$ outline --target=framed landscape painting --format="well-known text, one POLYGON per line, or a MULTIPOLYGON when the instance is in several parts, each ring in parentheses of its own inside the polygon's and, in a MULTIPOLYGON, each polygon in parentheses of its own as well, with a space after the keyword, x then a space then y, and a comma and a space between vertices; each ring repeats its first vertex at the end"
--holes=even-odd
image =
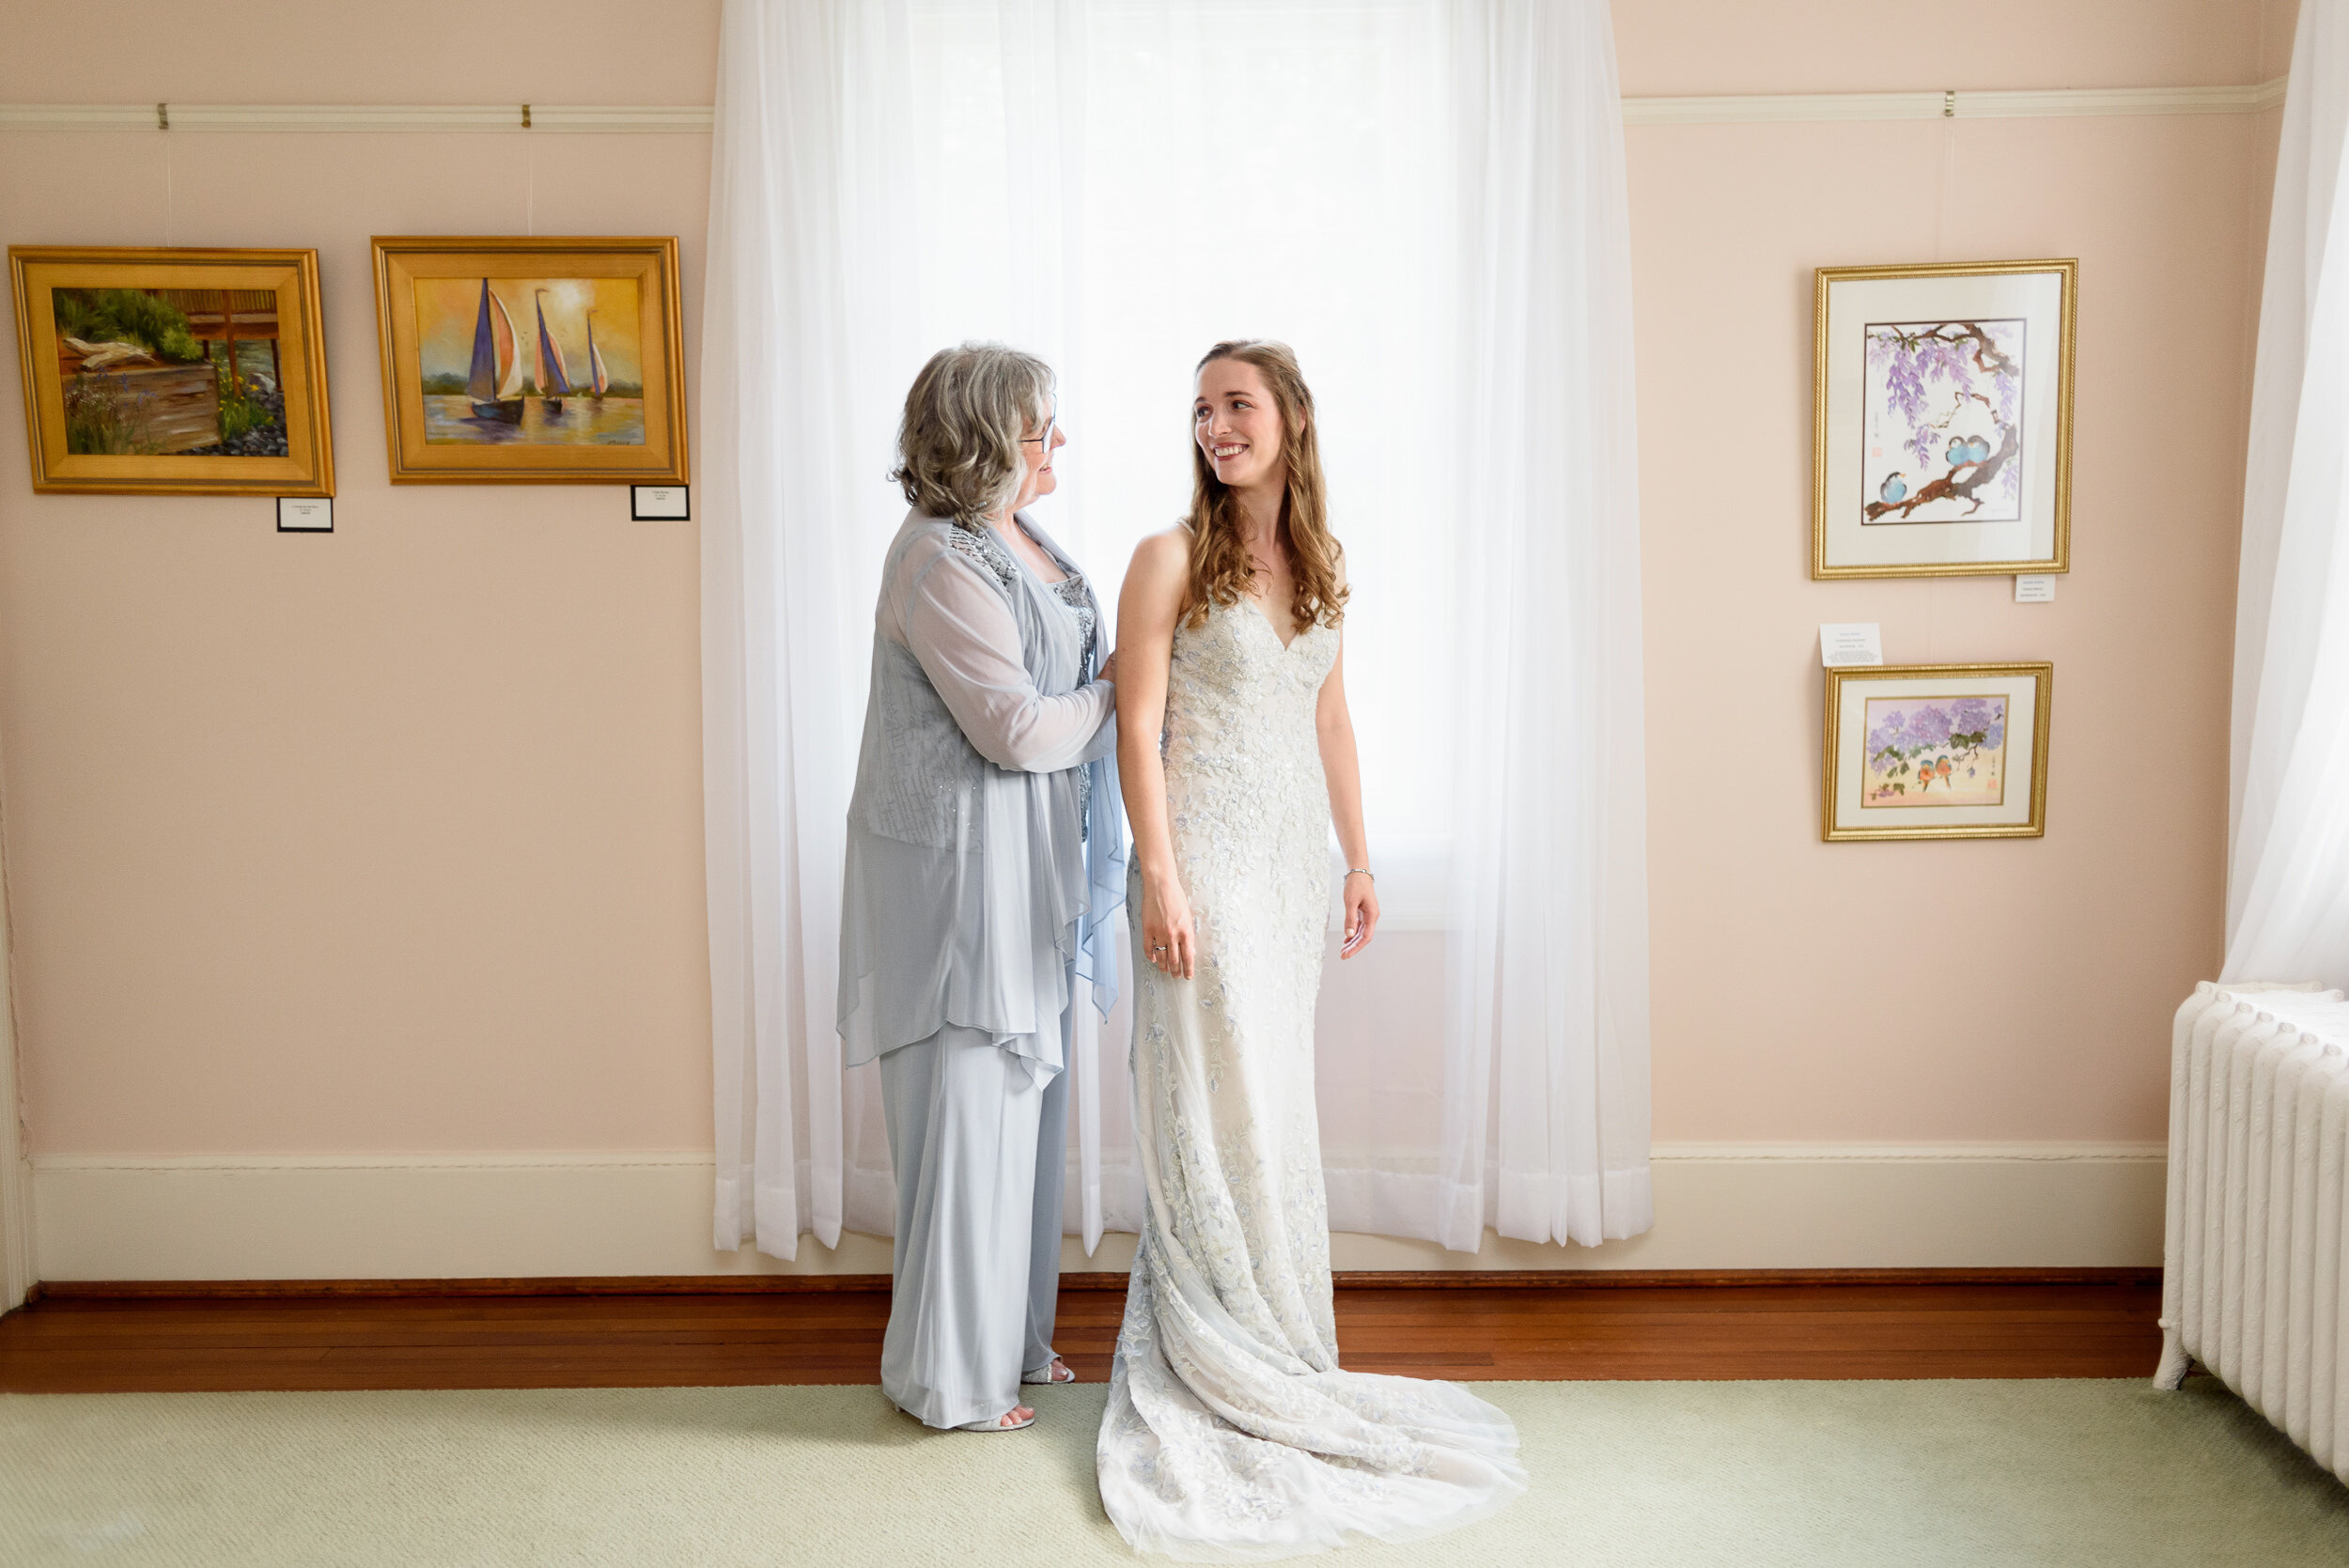
POLYGON ((689 478, 676 239, 376 238, 374 250, 390 473, 392 482, 682 484, 689 478))
POLYGON ((2045 827, 2052 665, 2043 662, 1859 667, 1827 671, 1821 835, 1829 840, 2042 836, 2045 827))
POLYGON ((333 496, 334 476, 316 252, 309 250, 11 246, 9 259, 27 414, 33 486, 37 491, 333 496))
POLYGON ((1816 272, 1812 577, 1826 578, 2065 572, 2069 567, 2069 481, 2077 261, 2047 260, 1820 269, 1816 272))

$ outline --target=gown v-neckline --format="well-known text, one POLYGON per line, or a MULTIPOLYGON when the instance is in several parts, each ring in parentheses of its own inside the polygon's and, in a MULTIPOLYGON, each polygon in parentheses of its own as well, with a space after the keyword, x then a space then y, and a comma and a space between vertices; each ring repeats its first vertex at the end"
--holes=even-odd
POLYGON ((1292 648, 1311 627, 1299 628, 1290 636, 1283 640, 1268 611, 1264 606, 1264 602, 1252 595, 1244 595, 1256 616, 1279 642, 1283 654, 1292 648))

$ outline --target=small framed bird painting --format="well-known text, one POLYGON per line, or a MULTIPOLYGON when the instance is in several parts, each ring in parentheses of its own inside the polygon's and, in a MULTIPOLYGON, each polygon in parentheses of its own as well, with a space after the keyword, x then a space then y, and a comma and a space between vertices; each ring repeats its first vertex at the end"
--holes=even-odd
POLYGON ((2069 475, 2077 261, 2065 259, 1818 269, 1816 272, 1812 577, 1817 578, 2065 572, 2069 567, 2069 475))
POLYGON ((1824 841, 2042 836, 2045 831, 2052 665, 2043 662, 1830 668, 1827 673, 1821 828, 1824 841))

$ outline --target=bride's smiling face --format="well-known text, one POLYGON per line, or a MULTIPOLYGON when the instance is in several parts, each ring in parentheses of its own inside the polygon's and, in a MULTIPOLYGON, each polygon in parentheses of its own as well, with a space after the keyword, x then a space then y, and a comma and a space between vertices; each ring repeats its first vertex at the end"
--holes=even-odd
POLYGON ((1200 369, 1194 404, 1194 437, 1220 482, 1228 487, 1248 489, 1284 478, 1282 423, 1278 408, 1255 365, 1239 358, 1214 359, 1200 369))

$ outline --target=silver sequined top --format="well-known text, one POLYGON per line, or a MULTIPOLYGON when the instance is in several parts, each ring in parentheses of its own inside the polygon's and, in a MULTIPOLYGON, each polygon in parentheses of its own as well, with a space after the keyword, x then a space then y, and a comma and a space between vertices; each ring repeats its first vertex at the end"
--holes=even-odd
MULTIPOLYGON (((1048 585, 1053 596, 1072 612, 1079 629, 1079 639, 1088 668, 1097 664, 1096 639, 1097 617, 1092 596, 1082 575, 1070 568, 1067 575, 1058 582, 1048 585)), ((1079 794, 1081 816, 1081 837, 1088 831, 1092 776, 1089 769, 1079 771, 1079 794)))
MULTIPOLYGON (((1069 611, 1076 626, 1083 667, 1090 670, 1098 664, 1097 645, 1097 613, 1094 598, 1082 574, 1055 550, 1038 540, 1038 545, 1066 574, 1058 582, 1043 584, 1047 594, 1069 611)), ((954 547, 986 568, 1009 591, 1019 582, 1023 572, 1012 553, 989 529, 960 530, 952 539, 954 547)), ((1078 773, 1081 841, 1088 834, 1092 779, 1089 769, 1078 773)))

